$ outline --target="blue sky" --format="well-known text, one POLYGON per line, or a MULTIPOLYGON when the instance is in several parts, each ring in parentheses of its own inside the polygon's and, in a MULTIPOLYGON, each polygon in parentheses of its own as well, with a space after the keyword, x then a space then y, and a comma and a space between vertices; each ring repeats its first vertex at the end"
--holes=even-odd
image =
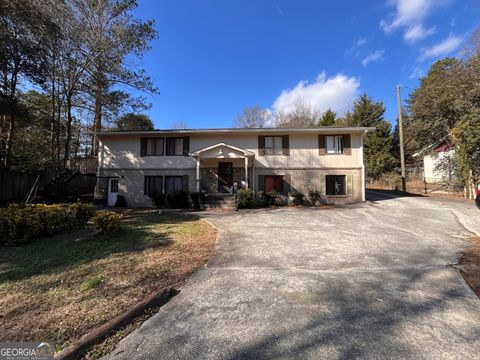
POLYGON ((322 111, 329 107, 341 113, 350 108, 354 97, 363 92, 384 102, 387 108, 386 118, 395 122, 396 116, 395 86, 402 83, 404 99, 417 84, 419 75, 424 74, 432 62, 448 55, 457 57, 464 42, 479 24, 480 4, 479 0, 433 0, 307 1, 268 0, 256 1, 181 1, 139 0, 139 6, 135 15, 143 19, 154 18, 159 36, 140 63, 151 76, 161 94, 147 97, 153 106, 148 112, 157 128, 168 128, 182 120, 191 128, 232 127, 235 116, 244 108, 258 105, 265 108, 287 111, 295 101, 302 99, 322 111))

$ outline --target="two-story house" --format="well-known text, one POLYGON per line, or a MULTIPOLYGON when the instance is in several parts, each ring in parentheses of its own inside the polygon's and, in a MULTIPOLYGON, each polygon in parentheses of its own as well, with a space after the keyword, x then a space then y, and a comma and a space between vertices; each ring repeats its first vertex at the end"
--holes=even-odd
POLYGON ((107 132, 99 133, 100 149, 95 196, 97 201, 106 201, 108 205, 114 205, 118 194, 125 196, 128 207, 147 207, 153 205, 149 194, 181 191, 202 192, 209 194, 232 194, 234 183, 252 189, 256 192, 273 190, 286 195, 296 190, 306 193, 310 189, 318 189, 331 204, 342 204, 365 201, 365 181, 363 155, 363 136, 375 128, 355 127, 321 127, 316 128, 282 129, 278 128, 230 129, 201 129, 107 132))

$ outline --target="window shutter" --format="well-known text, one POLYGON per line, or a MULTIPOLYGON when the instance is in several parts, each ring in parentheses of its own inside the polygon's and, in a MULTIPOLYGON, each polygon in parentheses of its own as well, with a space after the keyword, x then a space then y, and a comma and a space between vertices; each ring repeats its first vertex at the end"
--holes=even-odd
POLYGON ((258 180, 257 189, 258 191, 262 191, 263 193, 264 189, 264 185, 265 187, 264 180, 264 175, 258 175, 258 180))
POLYGON ((146 156, 147 148, 147 139, 145 138, 141 138, 141 148, 140 155, 143 156, 141 157, 146 156))
POLYGON ((320 176, 319 183, 319 190, 322 196, 325 196, 326 194, 326 182, 325 175, 321 174, 320 176))
POLYGON ((324 135, 320 135, 319 134, 318 139, 319 155, 321 156, 325 155, 325 137, 324 135))
POLYGON ((353 175, 346 175, 346 195, 349 196, 353 196, 353 175))
POLYGON ((187 175, 183 175, 182 178, 182 190, 186 192, 190 191, 189 190, 189 176, 187 175))
POLYGON ((184 137, 183 140, 183 156, 189 156, 189 150, 190 146, 189 141, 189 137, 184 137))
POLYGON ((291 175, 284 175, 283 178, 283 189, 284 195, 288 195, 291 191, 291 175))
POLYGON ((265 154, 265 136, 258 136, 258 152, 259 156, 264 156, 265 154))
POLYGON ((345 135, 344 136, 344 154, 346 155, 350 155, 352 154, 351 143, 351 135, 349 134, 345 135))
POLYGON ((289 135, 285 135, 283 136, 282 137, 282 154, 285 155, 290 155, 289 140, 289 135))

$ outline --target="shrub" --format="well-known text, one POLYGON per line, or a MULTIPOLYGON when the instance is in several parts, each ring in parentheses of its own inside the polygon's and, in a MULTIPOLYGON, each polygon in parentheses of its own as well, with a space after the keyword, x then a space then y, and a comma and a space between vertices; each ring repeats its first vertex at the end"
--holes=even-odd
POLYGON ((44 234, 49 235, 61 232, 63 230, 72 227, 75 223, 73 212, 69 209, 68 205, 61 204, 47 205, 41 204, 36 205, 30 205, 25 208, 24 212, 30 212, 33 216, 37 216, 39 218, 43 228, 41 233, 44 234))
POLYGON ((265 202, 266 206, 274 205, 277 196, 277 192, 273 190, 269 192, 264 192, 262 196, 265 202))
POLYGON ((165 197, 166 203, 168 207, 173 208, 181 209, 190 207, 189 194, 188 192, 181 191, 179 192, 167 193, 165 197))
POLYGON ((162 193, 153 193, 149 195, 150 197, 153 201, 156 207, 159 208, 163 207, 165 203, 165 195, 162 193))
POLYGON ((41 204, 27 205, 11 204, 0 211, 0 215, 3 219, 2 234, 2 243, 10 245, 19 245, 27 242, 31 239, 43 235, 51 235, 71 228, 72 226, 84 223, 94 214, 95 210, 93 206, 88 204, 74 203, 76 204, 61 204, 49 205, 41 204))
POLYGON ((16 204, 11 204, 0 211, 0 215, 3 219, 2 235, 2 243, 10 245, 19 245, 27 242, 32 238, 38 236, 42 233, 43 227, 40 219, 29 208, 16 204))
POLYGON ((238 208, 243 209, 248 208, 252 208, 254 204, 253 199, 253 190, 251 189, 239 189, 236 193, 236 201, 238 208))
POLYGON ((317 202, 321 202, 322 198, 322 196, 321 192, 317 189, 309 189, 308 192, 308 196, 310 201, 312 205, 315 205, 317 202))
POLYGON ((291 194, 292 198, 292 203, 295 205, 302 205, 305 197, 304 193, 297 191, 296 191, 291 194))
POLYGON ((190 194, 190 199, 191 203, 195 209, 200 210, 200 208, 201 204, 205 202, 205 194, 201 192, 193 192, 191 193, 190 194))
POLYGON ((121 220, 122 216, 112 211, 105 210, 97 212, 97 213, 93 219, 95 227, 97 232, 101 234, 106 234, 108 235, 118 231, 121 229, 121 220))
POLYGON ((87 204, 78 202, 70 205, 70 210, 73 211, 73 214, 75 221, 76 224, 80 224, 85 223, 91 218, 95 215, 95 207, 91 204, 87 204))

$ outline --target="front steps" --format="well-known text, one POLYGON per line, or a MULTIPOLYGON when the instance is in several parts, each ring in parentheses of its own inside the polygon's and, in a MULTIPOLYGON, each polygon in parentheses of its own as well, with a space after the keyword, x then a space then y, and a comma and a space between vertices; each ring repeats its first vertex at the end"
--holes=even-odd
POLYGON ((232 194, 205 194, 205 202, 202 206, 203 210, 220 209, 226 209, 235 210, 235 196, 232 194))

